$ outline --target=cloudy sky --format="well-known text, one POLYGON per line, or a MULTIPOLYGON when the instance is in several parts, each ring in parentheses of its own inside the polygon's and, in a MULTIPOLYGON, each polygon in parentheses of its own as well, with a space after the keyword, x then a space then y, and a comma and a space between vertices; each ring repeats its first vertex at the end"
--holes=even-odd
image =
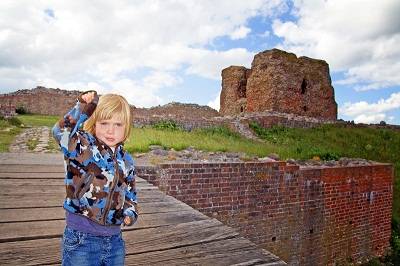
POLYGON ((392 124, 400 124, 400 15, 400 0, 318 0, 296 1, 274 0, 201 0, 140 0, 53 1, 47 0, 0 0, 0 93, 42 86, 65 89, 97 89, 100 93, 115 92, 125 95, 129 102, 139 107, 149 107, 174 101, 207 105, 218 109, 221 86, 221 70, 231 65, 241 65, 249 67, 255 54, 267 49, 278 48, 300 55, 326 60, 329 64, 340 118, 357 122, 374 123, 384 120, 392 124))

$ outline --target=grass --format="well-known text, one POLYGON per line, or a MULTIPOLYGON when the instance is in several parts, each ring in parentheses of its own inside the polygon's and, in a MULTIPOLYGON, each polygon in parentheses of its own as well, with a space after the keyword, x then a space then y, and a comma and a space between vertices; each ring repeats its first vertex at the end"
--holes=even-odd
POLYGON ((14 139, 16 135, 18 135, 22 130, 21 128, 14 126, 9 125, 8 122, 4 121, 5 120, 0 120, 0 152, 7 152, 9 147, 9 146, 14 139))
POLYGON ((49 134, 49 138, 48 145, 46 147, 47 150, 52 152, 55 151, 55 152, 60 151, 60 149, 59 145, 58 145, 53 137, 52 133, 50 131, 49 134))
POLYGON ((238 135, 231 132, 225 128, 216 128, 195 130, 191 132, 188 132, 180 130, 163 130, 151 128, 133 128, 131 136, 125 146, 129 152, 147 152, 149 149, 149 145, 159 145, 169 149, 172 148, 179 151, 191 146, 198 150, 209 151, 238 152, 245 152, 252 155, 263 156, 274 151, 274 146, 267 143, 261 143, 245 139, 238 135))
POLYGON ((10 144, 14 140, 15 136, 19 134, 22 130, 19 126, 20 122, 16 119, 11 120, 0 117, 0 152, 7 152, 10 144))
POLYGON ((22 115, 18 115, 17 118, 22 122, 24 126, 28 127, 45 126, 52 128, 56 122, 60 119, 60 116, 37 115, 35 114, 24 114, 22 115))
POLYGON ((34 150, 38 144, 39 142, 40 141, 36 138, 32 138, 28 140, 26 144, 27 144, 29 150, 34 150))

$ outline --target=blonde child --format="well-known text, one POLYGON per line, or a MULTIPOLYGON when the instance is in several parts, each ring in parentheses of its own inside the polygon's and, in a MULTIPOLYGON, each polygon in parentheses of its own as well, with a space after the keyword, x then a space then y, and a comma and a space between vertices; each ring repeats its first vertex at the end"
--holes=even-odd
POLYGON ((54 126, 52 132, 64 155, 66 177, 65 175, 66 195, 63 206, 66 211, 66 225, 62 240, 62 265, 124 265, 125 245, 121 235, 121 225, 131 226, 137 219, 135 179, 134 162, 130 154, 123 149, 123 144, 129 136, 131 127, 131 116, 129 104, 122 96, 113 94, 102 95, 99 100, 96 91, 89 91, 80 95, 75 106, 54 126))

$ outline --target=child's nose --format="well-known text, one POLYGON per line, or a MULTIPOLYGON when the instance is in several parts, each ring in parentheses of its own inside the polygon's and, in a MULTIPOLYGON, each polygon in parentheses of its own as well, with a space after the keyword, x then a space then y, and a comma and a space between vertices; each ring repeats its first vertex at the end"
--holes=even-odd
POLYGON ((113 133, 114 131, 114 127, 111 125, 107 127, 107 133, 113 133))

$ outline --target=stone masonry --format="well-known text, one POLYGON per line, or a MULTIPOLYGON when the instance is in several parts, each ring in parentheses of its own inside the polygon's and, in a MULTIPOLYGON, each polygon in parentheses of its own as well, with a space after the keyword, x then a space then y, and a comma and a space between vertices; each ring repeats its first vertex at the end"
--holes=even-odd
POLYGON ((0 116, 2 116, 6 118, 14 117, 16 114, 16 106, 10 101, 3 101, 5 102, 0 102, 0 116))
POLYGON ((30 90, 27 89, 21 90, 7 94, 0 94, 0 103, 7 103, 11 104, 17 108, 23 107, 27 111, 31 113, 47 115, 63 115, 68 109, 66 108, 73 106, 77 97, 82 92, 78 91, 70 91, 58 89, 52 89, 39 86, 35 88, 30 90))
POLYGON ((328 120, 337 120, 337 104, 334 98, 334 90, 331 84, 328 64, 322 60, 313 59, 306 57, 298 57, 294 54, 276 49, 272 49, 257 54, 254 58, 251 69, 238 66, 232 66, 227 68, 222 71, 222 88, 220 100, 220 113, 223 115, 237 115, 241 113, 271 111, 293 114, 328 120))

